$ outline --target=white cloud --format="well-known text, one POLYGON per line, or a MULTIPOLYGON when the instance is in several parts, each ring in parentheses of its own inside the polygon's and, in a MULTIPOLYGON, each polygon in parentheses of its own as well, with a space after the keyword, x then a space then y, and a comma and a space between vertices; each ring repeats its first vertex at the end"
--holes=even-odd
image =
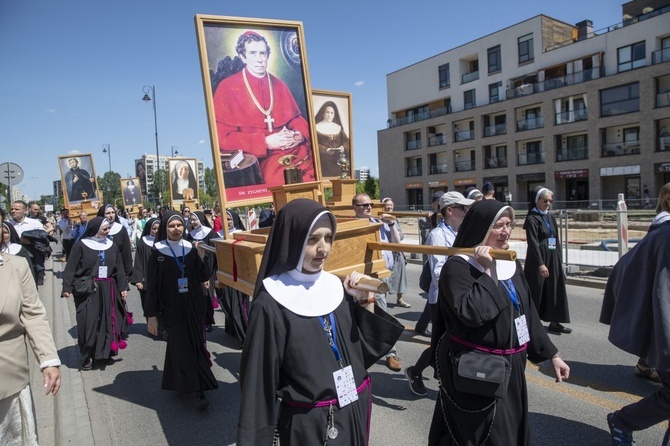
POLYGON ((56 111, 56 109, 46 109, 44 110, 48 113, 55 113, 56 111))
POLYGON ((206 140, 202 139, 203 140, 199 140, 198 143, 200 145, 205 144, 206 142, 206 140))
POLYGON ((70 154, 83 153, 78 150, 75 149, 68 152, 70 154))
POLYGON ((362 86, 365 82, 366 81, 358 81, 353 84, 357 87, 358 87, 362 86))

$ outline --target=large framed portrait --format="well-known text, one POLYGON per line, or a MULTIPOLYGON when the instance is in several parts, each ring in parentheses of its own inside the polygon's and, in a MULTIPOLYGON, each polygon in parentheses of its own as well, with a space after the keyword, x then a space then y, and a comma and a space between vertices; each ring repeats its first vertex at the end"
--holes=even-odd
POLYGON ((196 158, 168 158, 168 165, 171 202, 173 207, 183 204, 184 200, 198 200, 198 166, 196 158))
POLYGON ((341 178, 343 170, 349 178, 353 178, 353 158, 352 131, 353 127, 351 97, 350 93, 319 90, 312 90, 312 98, 314 113, 314 124, 318 146, 318 153, 320 169, 322 179, 328 179, 341 178))
POLYGON ((141 182, 139 177, 135 177, 133 178, 124 178, 120 179, 123 202, 125 208, 129 208, 136 207, 143 204, 141 188, 141 182))
POLYGON ((302 23, 298 22, 197 15, 195 18, 214 163, 219 191, 223 206, 253 205, 270 201, 272 196, 269 188, 285 184, 284 174, 285 168, 294 168, 300 171, 304 182, 321 180, 313 143, 314 137, 312 121, 311 98, 302 23))
POLYGON ((75 204, 78 204, 85 200, 98 201, 100 196, 96 179, 96 175, 91 154, 78 154, 72 154, 57 156, 62 178, 64 201, 65 207, 75 204))

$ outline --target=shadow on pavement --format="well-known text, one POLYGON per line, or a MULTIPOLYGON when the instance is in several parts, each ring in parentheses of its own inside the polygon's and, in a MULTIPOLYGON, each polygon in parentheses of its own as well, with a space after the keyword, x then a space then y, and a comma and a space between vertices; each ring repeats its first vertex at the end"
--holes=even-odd
POLYGON ((529 420, 531 428, 531 439, 533 444, 544 445, 606 445, 610 444, 609 431, 605 430, 607 426, 606 422, 603 418, 603 428, 601 429, 573 420, 550 415, 530 412, 529 415, 529 420))

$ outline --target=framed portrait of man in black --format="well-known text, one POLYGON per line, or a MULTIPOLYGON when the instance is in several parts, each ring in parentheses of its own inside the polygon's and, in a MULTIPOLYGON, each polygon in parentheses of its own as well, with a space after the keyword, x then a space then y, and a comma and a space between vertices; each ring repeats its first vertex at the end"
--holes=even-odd
POLYGON ((347 178, 353 178, 352 112, 351 97, 350 93, 319 90, 312 90, 312 98, 314 113, 314 125, 317 137, 319 162, 322 179, 347 178))
POLYGON ((302 22, 197 15, 195 19, 214 161, 220 197, 225 197, 224 206, 236 206, 266 203, 272 199, 271 187, 285 184, 284 171, 288 168, 299 170, 303 182, 320 180, 318 160, 315 155, 310 90, 302 22))
POLYGON ((88 154, 73 153, 73 154, 58 156, 58 161, 61 172, 65 207, 68 207, 73 204, 78 204, 85 200, 95 201, 99 201, 99 194, 93 162, 92 155, 88 154))

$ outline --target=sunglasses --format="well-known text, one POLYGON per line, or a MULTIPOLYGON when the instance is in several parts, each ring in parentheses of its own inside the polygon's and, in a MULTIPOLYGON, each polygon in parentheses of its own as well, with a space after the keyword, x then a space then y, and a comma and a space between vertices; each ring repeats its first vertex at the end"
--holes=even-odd
POLYGON ((371 208, 372 207, 372 203, 366 203, 362 204, 355 204, 354 206, 358 207, 362 207, 371 208))

